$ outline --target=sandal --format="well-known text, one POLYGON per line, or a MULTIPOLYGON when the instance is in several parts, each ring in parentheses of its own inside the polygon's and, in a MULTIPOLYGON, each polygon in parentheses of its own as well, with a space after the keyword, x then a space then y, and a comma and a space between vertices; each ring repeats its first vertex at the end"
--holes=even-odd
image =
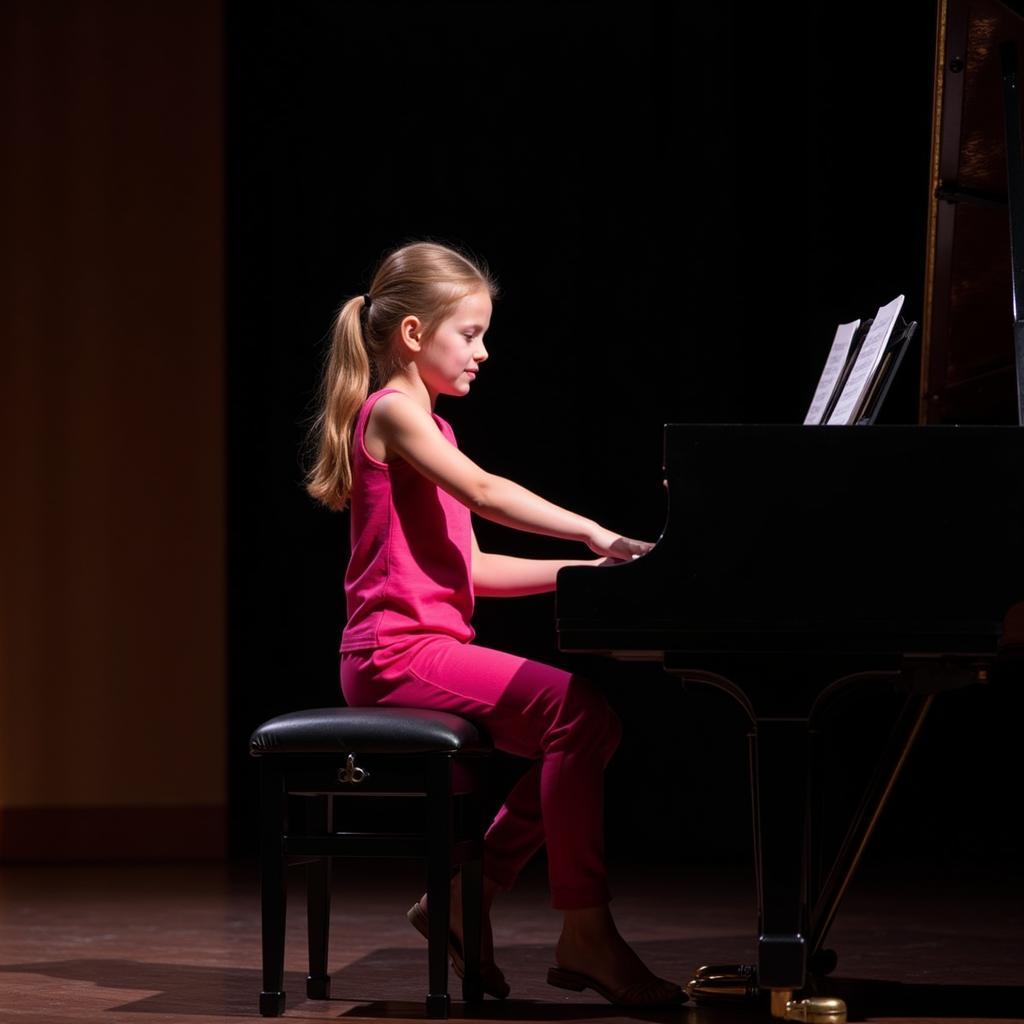
MULTIPOLYGON (((485 962, 480 963, 480 979, 482 991, 497 999, 506 999, 510 992, 510 988, 502 972, 493 961, 485 962)), ((423 910, 418 901, 409 910, 406 916, 412 926, 429 941, 429 914, 423 910)), ((463 955, 461 945, 453 932, 449 931, 449 939, 448 950, 454 972, 459 979, 463 979, 465 971, 463 955)))
POLYGON ((618 991, 611 990, 598 980, 579 972, 568 970, 559 966, 548 968, 547 983, 555 987, 575 991, 582 991, 587 988, 594 990, 613 1005, 631 1007, 674 1007, 688 1001, 688 997, 678 985, 654 976, 650 980, 638 983, 618 991))

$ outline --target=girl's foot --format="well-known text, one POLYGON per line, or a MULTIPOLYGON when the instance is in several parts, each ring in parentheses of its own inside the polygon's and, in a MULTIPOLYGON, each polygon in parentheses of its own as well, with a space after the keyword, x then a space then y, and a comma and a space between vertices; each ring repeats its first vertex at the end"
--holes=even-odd
POLYGON ((619 1005, 677 1005, 687 1000, 680 986, 654 975, 618 932, 608 908, 604 907, 566 912, 563 930, 557 944, 555 956, 557 966, 549 970, 548 981, 554 985, 579 991, 590 987, 613 1003, 619 1005))
MULTIPOLYGON (((494 957, 493 936, 490 918, 491 905, 498 890, 497 885, 485 877, 483 888, 481 937, 481 963, 493 963, 494 957)), ((458 872, 453 879, 450 887, 449 924, 450 930, 457 940, 459 948, 462 949, 462 911, 461 872, 458 872)), ((428 896, 424 894, 418 902, 423 913, 428 913, 428 896)))
MULTIPOLYGON (((493 937, 490 919, 490 908, 498 888, 496 884, 484 877, 484 885, 481 930, 481 984, 484 992, 498 999, 506 998, 510 990, 502 972, 494 962, 493 937)), ((457 874, 453 880, 450 891, 449 920, 450 941, 449 948, 453 967, 458 977, 462 978, 464 971, 461 884, 461 874, 457 874)), ((428 901, 425 893, 406 915, 415 928, 427 937, 428 901)))

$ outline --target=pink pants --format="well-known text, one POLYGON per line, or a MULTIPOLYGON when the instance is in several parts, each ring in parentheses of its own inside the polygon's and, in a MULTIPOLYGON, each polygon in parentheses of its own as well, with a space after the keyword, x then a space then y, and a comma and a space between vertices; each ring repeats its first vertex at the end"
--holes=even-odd
POLYGON ((484 873, 502 888, 509 888, 526 862, 547 842, 552 907, 563 910, 599 906, 610 900, 603 851, 603 771, 619 742, 622 727, 606 700, 585 681, 569 672, 507 653, 435 635, 382 648, 343 653, 341 663, 341 687, 349 706, 413 707, 453 712, 478 723, 486 730, 497 749, 536 761, 515 785, 485 835, 484 873))

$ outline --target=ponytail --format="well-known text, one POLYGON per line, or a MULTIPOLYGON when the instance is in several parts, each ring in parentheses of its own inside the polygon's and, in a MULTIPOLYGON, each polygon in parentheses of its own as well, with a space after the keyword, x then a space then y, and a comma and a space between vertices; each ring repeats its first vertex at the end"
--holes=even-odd
POLYGON ((310 433, 317 456, 306 477, 306 491, 314 498, 335 511, 346 507, 353 486, 351 451, 355 421, 369 393, 372 375, 384 386, 400 367, 394 342, 398 327, 406 315, 416 315, 423 322, 425 339, 449 315, 466 295, 484 288, 494 299, 498 288, 486 268, 468 256, 440 244, 428 242, 409 243, 385 257, 375 274, 368 294, 349 299, 338 312, 332 332, 332 340, 320 390, 318 413, 310 433))
POLYGON ((360 322, 364 299, 360 296, 347 301, 338 313, 333 328, 331 345, 320 391, 320 411, 312 431, 319 436, 319 451, 315 462, 307 476, 306 489, 310 495, 333 510, 340 511, 347 503, 352 484, 351 465, 351 447, 355 420, 369 393, 370 379, 370 365, 360 322))

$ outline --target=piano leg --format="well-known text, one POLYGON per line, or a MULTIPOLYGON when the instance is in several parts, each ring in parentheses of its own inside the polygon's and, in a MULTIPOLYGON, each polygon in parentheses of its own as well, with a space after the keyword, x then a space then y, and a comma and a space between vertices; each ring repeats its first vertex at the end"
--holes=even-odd
POLYGON ((810 771, 810 729, 807 719, 757 719, 750 745, 756 881, 759 907, 758 980, 761 990, 772 990, 773 1013, 791 997, 793 992, 805 985, 807 962, 808 811, 810 771))

